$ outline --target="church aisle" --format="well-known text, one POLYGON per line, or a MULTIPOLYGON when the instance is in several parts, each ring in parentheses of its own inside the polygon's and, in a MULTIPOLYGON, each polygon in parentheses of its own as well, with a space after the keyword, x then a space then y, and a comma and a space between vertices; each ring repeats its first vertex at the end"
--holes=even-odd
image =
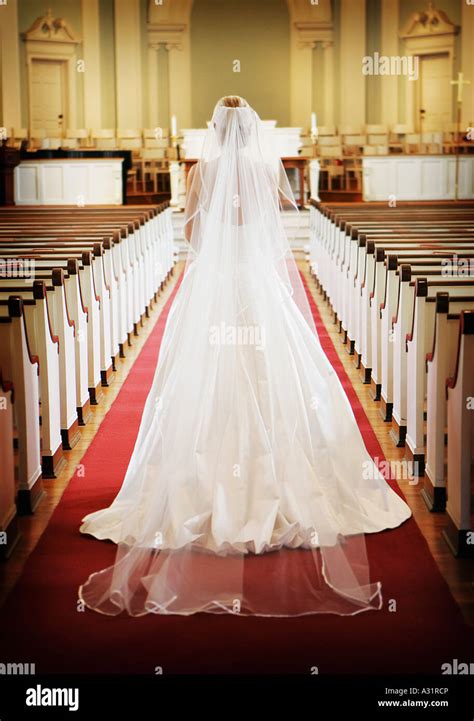
MULTIPOLYGON (((79 535, 80 520, 86 513, 109 504, 118 489, 132 451, 146 395, 153 376, 160 341, 172 298, 169 299, 110 409, 81 461, 86 473, 72 477, 47 528, 27 562, 22 577, 2 608, 0 626, 3 659, 35 662, 37 673, 153 673, 158 665, 167 673, 309 673, 315 665, 321 673, 399 673, 440 673, 440 665, 455 658, 466 659, 472 642, 472 630, 465 626, 460 613, 413 517, 399 528, 366 537, 373 577, 383 582, 384 610, 352 617, 316 616, 280 619, 242 618, 201 614, 185 618, 173 616, 120 617, 110 618, 82 609, 77 600, 78 586, 90 572, 114 562, 115 546, 79 535)), ((368 418, 341 363, 309 291, 314 316, 323 345, 347 391, 370 454, 382 459, 382 450, 368 418)))

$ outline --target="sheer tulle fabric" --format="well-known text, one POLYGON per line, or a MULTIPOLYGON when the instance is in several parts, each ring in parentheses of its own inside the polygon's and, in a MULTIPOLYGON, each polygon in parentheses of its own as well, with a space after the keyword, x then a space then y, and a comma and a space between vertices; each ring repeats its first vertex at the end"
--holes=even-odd
POLYGON ((382 607, 381 585, 370 580, 364 534, 397 526, 411 514, 404 501, 390 489, 368 455, 343 388, 319 344, 309 306, 282 221, 280 206, 295 203, 280 161, 266 147, 260 120, 253 109, 216 107, 202 156, 194 172, 187 203, 186 224, 190 247, 185 274, 168 316, 155 374, 124 483, 111 506, 85 517, 81 531, 119 544, 114 565, 91 575, 78 591, 87 607, 106 614, 190 614, 200 612, 285 616, 324 612, 345 615, 382 607))

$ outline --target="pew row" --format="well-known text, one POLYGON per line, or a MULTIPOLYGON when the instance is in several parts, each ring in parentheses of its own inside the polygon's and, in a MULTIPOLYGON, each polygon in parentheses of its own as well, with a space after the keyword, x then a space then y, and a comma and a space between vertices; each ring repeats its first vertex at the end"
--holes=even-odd
MULTIPOLYGON (((167 203, 157 207, 73 209, 0 208, 0 367, 16 389, 13 410, 16 485, 15 498, 19 512, 33 513, 43 494, 42 478, 55 478, 65 462, 66 454, 80 439, 80 427, 89 421, 92 406, 100 401, 102 388, 112 382, 117 355, 124 357, 124 346, 130 345, 173 270, 175 259, 170 211, 167 203)), ((5 447, 12 446, 8 438, 5 447)))
MULTIPOLYGON (((474 308, 474 203, 444 204, 410 203, 389 209, 386 204, 326 204, 311 200, 308 260, 311 273, 323 297, 329 304, 343 344, 360 370, 361 382, 371 385, 371 397, 378 403, 383 420, 391 424, 390 435, 396 446, 405 447, 407 464, 415 477, 422 479, 421 494, 430 510, 445 513, 450 493, 448 488, 449 466, 456 469, 450 498, 464 498, 463 523, 471 511, 465 507, 468 494, 461 491, 461 459, 455 424, 451 422, 452 438, 447 427, 449 412, 445 385, 455 374, 455 368, 461 368, 458 383, 466 383, 464 376, 474 364, 468 333, 460 333, 461 324, 468 324, 474 308), (467 353, 463 363, 458 362, 458 347, 462 343, 467 353)), ((461 534, 451 533, 453 551, 459 546, 465 549, 466 527, 459 526, 461 515, 458 507, 456 518, 457 529, 461 534)), ((464 454, 472 458, 472 438, 464 454)))

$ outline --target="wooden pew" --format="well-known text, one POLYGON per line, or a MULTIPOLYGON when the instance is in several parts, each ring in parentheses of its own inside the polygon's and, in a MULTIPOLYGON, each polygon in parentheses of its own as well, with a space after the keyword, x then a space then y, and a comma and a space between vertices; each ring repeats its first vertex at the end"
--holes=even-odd
MULTIPOLYGON (((76 407, 79 425, 84 425, 90 415, 90 401, 87 382, 88 378, 87 329, 88 311, 84 304, 84 295, 80 286, 79 265, 77 259, 68 259, 66 273, 60 268, 54 267, 35 269, 34 277, 45 282, 52 314, 53 334, 59 337, 61 386, 67 395, 61 395, 61 430, 64 441, 70 446, 74 439, 75 428, 66 420, 72 416, 72 406, 76 407), (74 344, 74 357, 71 359, 71 339, 74 344), (75 400, 73 397, 74 385, 69 382, 75 378, 75 400)), ((9 293, 5 290, 10 284, 7 279, 0 278, 0 293, 9 293)), ((22 286, 18 286, 18 293, 27 290, 28 284, 24 278, 22 286)))
MULTIPOLYGON (((0 299, 8 304, 8 298, 22 293, 24 313, 28 336, 28 341, 32 354, 39 358, 39 378, 41 417, 42 472, 44 478, 54 478, 65 463, 62 444, 60 416, 59 383, 59 339, 53 332, 46 288, 44 281, 33 281, 33 285, 29 288, 24 288, 17 286, 7 286, 0 295, 0 299)), ((8 311, 8 305, 0 306, 0 313, 8 311)))
MULTIPOLYGON (((127 332, 133 331, 132 308, 129 309, 129 323, 122 322, 120 340, 118 334, 120 308, 116 299, 119 280, 124 278, 128 271, 124 270, 119 259, 116 274, 112 257, 112 240, 99 234, 88 236, 82 235, 76 231, 63 232, 60 238, 54 238, 50 232, 43 230, 34 234, 22 231, 19 238, 12 238, 13 232, 4 228, 0 235, 0 249, 3 255, 16 253, 20 256, 22 252, 32 260, 38 252, 42 255, 49 253, 51 261, 53 253, 65 253, 66 249, 70 251, 63 260, 63 265, 71 258, 76 257, 81 263, 90 265, 93 277, 86 280, 85 286, 93 288, 98 307, 98 322, 103 329, 96 349, 100 354, 101 376, 105 386, 111 380, 113 367, 118 352, 123 353, 123 346, 119 349, 119 342, 124 343, 127 338, 127 332), (90 250, 91 256, 83 257, 83 251, 90 250), (7 233, 9 237, 1 237, 7 233)), ((127 301, 122 299, 122 314, 127 313, 127 301)), ((126 250, 118 257, 128 257, 128 251, 126 250)))
POLYGON ((427 393, 427 372, 426 357, 433 349, 436 324, 436 307, 437 293, 442 292, 449 293, 452 312, 459 312, 464 308, 471 309, 474 299, 474 281, 465 281, 457 286, 448 280, 429 282, 427 278, 417 278, 415 283, 414 298, 410 330, 406 337, 406 395, 407 399, 406 410, 406 425, 405 454, 414 471, 414 475, 423 477, 425 470, 425 415, 424 410, 427 393))
MULTIPOLYGON (((427 354, 427 428, 425 477, 422 495, 430 510, 437 511, 445 509, 446 499, 445 446, 445 434, 447 414, 446 379, 454 377, 457 363, 460 320, 460 313, 455 311, 460 308, 463 314, 467 302, 456 303, 456 297, 452 298, 448 292, 437 293, 435 329, 432 351, 427 354)), ((474 302, 470 306, 474 311, 474 302)))
MULTIPOLYGON (((104 262, 106 281, 111 296, 119 292, 119 304, 111 297, 110 304, 114 311, 111 316, 111 338, 112 356, 115 356, 118 336, 122 356, 124 343, 129 342, 130 334, 137 332, 137 327, 151 300, 171 273, 174 260, 170 209, 166 208, 158 213, 143 227, 129 222, 130 218, 125 218, 125 227, 121 227, 118 237, 116 231, 115 212, 101 210, 103 219, 95 209, 93 213, 80 212, 81 234, 77 234, 77 222, 71 221, 70 213, 67 217, 68 226, 56 240, 64 244, 66 237, 87 241, 84 231, 87 227, 98 228, 99 232, 93 237, 89 231, 88 238, 91 248, 96 246, 96 242, 103 242, 104 262), (100 237, 101 228, 110 237, 100 237)), ((25 221, 15 235, 17 219, 9 224, 3 223, 0 234, 12 240, 10 236, 23 237, 24 246, 49 242, 52 247, 56 228, 52 221, 40 221, 41 232, 36 219, 44 217, 44 212, 33 209, 27 216, 27 226, 35 230, 25 234, 25 221)), ((103 274, 99 271, 95 271, 95 280, 99 297, 103 274)), ((62 219, 65 211, 61 209, 54 216, 62 219)), ((123 211, 119 210, 119 218, 123 218, 123 211)), ((140 206, 140 213, 144 214, 144 207, 140 206)), ((11 212, 6 214, 7 219, 12 217, 11 212)))
MULTIPOLYGON (((416 221, 393 220, 393 209, 387 213, 386 207, 377 209, 378 214, 373 216, 374 211, 361 206, 355 209, 351 206, 346 209, 344 218, 360 217, 357 228, 341 219, 339 232, 333 222, 333 247, 323 264, 332 257, 332 270, 322 269, 321 274, 325 280, 326 296, 333 306, 336 318, 340 317, 340 328, 343 332, 343 342, 347 342, 349 352, 356 355, 362 371, 364 382, 372 381, 375 398, 380 399, 382 390, 382 370, 385 370, 385 391, 382 395, 383 414, 387 421, 391 420, 393 400, 391 389, 391 373, 392 349, 385 341, 392 331, 392 308, 398 295, 398 273, 395 263, 389 268, 385 258, 387 250, 395 251, 400 263, 411 261, 412 266, 419 262, 409 256, 426 255, 423 250, 428 240, 433 253, 439 257, 426 263, 440 263, 441 256, 450 257, 448 248, 463 254, 467 248, 472 252, 474 248, 473 212, 470 208, 449 209, 449 224, 445 225, 441 223, 447 211, 432 208, 416 209, 416 221), (440 227, 433 228, 430 224, 430 234, 434 239, 420 236, 420 230, 413 230, 416 224, 424 223, 423 217, 439 218, 440 227), (379 224, 390 232, 384 234, 377 222, 366 218, 379 217, 381 212, 384 220, 379 224), (384 332, 384 347, 381 343, 382 317, 385 317, 384 332), (380 315, 380 307, 384 308, 387 297, 389 309, 380 315), (387 279, 392 286, 387 289, 387 279)), ((393 436, 399 442, 403 442, 403 424, 402 432, 393 436)), ((313 219, 312 226, 317 225, 313 219)))
POLYGON ((19 297, 12 296, 7 300, 0 299, 0 364, 5 377, 11 379, 15 390, 14 412, 18 450, 18 512, 29 513, 33 512, 44 494, 41 472, 40 432, 39 415, 39 358, 31 354, 24 309, 24 301, 19 297))
POLYGON ((455 362, 455 340, 460 317, 474 310, 474 209, 473 203, 451 204, 404 204, 396 209, 388 209, 385 204, 330 205, 311 202, 309 266, 323 296, 331 306, 344 344, 360 368, 363 382, 371 382, 373 399, 381 401, 381 411, 385 420, 391 422, 391 437, 398 446, 406 445, 407 458, 415 463, 415 475, 423 475, 425 458, 424 405, 426 397, 428 422, 427 476, 421 492, 431 510, 444 508, 446 482, 444 434, 447 410, 444 389, 446 374, 452 373, 455 362), (448 293, 449 311, 446 315, 449 331, 446 336, 434 311, 437 293, 448 293), (446 266, 456 266, 460 262, 467 267, 466 275, 446 272, 446 266), (426 364, 426 354, 435 347, 433 338, 438 338, 438 350, 426 364))
MULTIPOLYGON (((357 291, 354 298, 356 322, 354 329, 354 350, 364 383, 370 383, 372 367, 372 348, 375 341, 372 337, 372 324, 376 333, 379 328, 378 319, 378 311, 385 295, 387 256, 394 255, 397 259, 397 265, 410 264, 416 272, 422 266, 426 266, 428 272, 430 267, 443 267, 444 260, 449 260, 454 252, 469 257, 474 263, 474 252, 468 244, 449 236, 436 243, 436 249, 429 248, 425 238, 414 239, 404 242, 383 239, 373 236, 368 241, 363 234, 359 239, 359 261, 361 268, 356 279, 357 291), (371 310, 372 299, 378 296, 371 310)), ((377 359, 375 359, 376 367, 373 375, 377 375, 377 359)))
POLYGON ((447 528, 443 531, 443 535, 449 546, 456 556, 473 558, 474 554, 473 531, 471 522, 472 514, 471 498, 474 440, 474 376, 473 369, 474 347, 474 310, 461 311, 459 327, 455 369, 453 374, 446 380, 447 400, 448 409, 447 416, 448 443, 447 478, 447 528))
POLYGON ((35 261, 35 266, 39 272, 51 273, 55 269, 66 271, 71 265, 71 260, 78 260, 78 273, 80 288, 84 306, 87 310, 87 318, 86 337, 79 336, 78 342, 87 343, 88 365, 88 387, 91 405, 96 405, 102 396, 102 386, 110 383, 112 370, 111 357, 105 356, 105 349, 110 347, 107 342, 103 340, 102 335, 107 324, 108 314, 108 306, 102 297, 97 293, 93 268, 97 257, 87 250, 76 252, 77 258, 71 258, 73 251, 68 248, 62 252, 50 251, 43 249, 35 254, 30 253, 28 257, 35 261))
POLYGON ((0 559, 8 558, 20 537, 19 525, 17 519, 15 474, 14 461, 13 426, 13 413, 14 391, 13 383, 3 378, 2 368, 0 366, 0 456, 1 460, 0 467, 0 559))
MULTIPOLYGON (((469 247, 469 241, 463 236, 467 233, 474 242, 473 228, 465 228, 466 220, 462 228, 459 223, 452 227, 439 229, 432 240, 425 237, 421 230, 413 230, 410 222, 408 229, 404 227, 401 235, 401 223, 397 222, 387 235, 379 230, 367 227, 356 228, 341 220, 340 229, 333 226, 333 234, 328 246, 321 251, 319 281, 324 289, 325 296, 330 300, 343 332, 343 342, 350 338, 348 345, 349 352, 353 354, 358 345, 358 327, 360 316, 358 293, 364 281, 364 267, 366 263, 366 249, 372 239, 376 241, 376 246, 384 247, 395 240, 409 246, 415 247, 417 243, 429 241, 440 246, 447 238, 461 246, 469 247), (466 242, 462 243, 463 237, 466 242)), ((372 253, 374 246, 370 244, 372 253)))
MULTIPOLYGON (((92 346, 97 354, 99 347, 101 354, 101 377, 102 385, 107 385, 111 377, 111 371, 116 360, 112 353, 112 365, 107 346, 117 347, 117 330, 119 324, 129 344, 131 331, 136 334, 138 324, 143 313, 138 311, 139 303, 139 295, 146 287, 143 274, 139 268, 133 268, 133 263, 129 263, 130 257, 134 255, 134 251, 127 247, 120 250, 120 255, 113 260, 107 252, 114 243, 109 238, 101 246, 93 237, 86 238, 77 234, 69 235, 70 241, 66 241, 66 233, 62 233, 61 239, 52 240, 50 231, 44 229, 44 222, 42 227, 44 238, 37 232, 34 237, 26 236, 23 229, 20 234, 21 240, 3 240, 4 252, 12 252, 29 246, 44 254, 47 247, 51 253, 54 248, 70 248, 75 244, 79 248, 90 244, 93 250, 93 277, 95 296, 99 306, 101 333, 96 333, 96 341, 92 346), (128 313, 127 332, 123 322, 124 310, 128 313), (105 265, 109 262, 109 274, 106 278, 105 265), (99 265, 99 261, 103 254, 105 263, 99 265), (111 332, 110 341, 107 330, 109 324, 111 332), (132 317, 135 309, 136 315, 132 317)), ((153 273, 147 273, 148 286, 151 278, 158 283, 153 290, 149 290, 148 304, 173 269, 168 269, 163 277, 163 259, 161 258, 156 271, 156 253, 164 251, 159 247, 165 245, 166 255, 165 263, 175 262, 173 256, 169 249, 172 245, 171 222, 169 213, 163 213, 167 220, 163 222, 158 214, 155 219, 159 219, 161 224, 155 231, 161 234, 154 242, 153 252, 144 257, 143 268, 152 269, 153 273)), ((99 380, 90 380, 90 389, 95 388, 94 394, 99 394, 99 380)), ((95 306, 91 290, 90 292, 91 302, 86 303, 88 308, 95 306)), ((122 334, 120 353, 123 356, 123 343, 125 339, 122 334)), ((95 316, 93 312, 92 321, 94 325, 95 316)), ((29 222, 32 216, 27 215, 29 222)), ((92 372, 95 378, 98 373, 92 372)), ((70 251, 67 260, 71 257, 70 251)))
POLYGON ((78 425, 84 424, 90 414, 90 403, 98 400, 101 386, 108 384, 114 369, 114 349, 123 355, 123 344, 129 344, 173 270, 175 260, 170 208, 165 204, 157 207, 96 208, 92 210, 71 208, 0 208, 0 343, 3 351, 2 368, 29 366, 20 345, 21 336, 15 314, 10 317, 10 304, 20 303, 24 331, 24 347, 28 350, 28 342, 37 356, 36 392, 22 392, 21 384, 13 380, 22 400, 18 408, 18 475, 19 479, 18 504, 22 511, 32 512, 41 498, 42 488, 40 470, 32 471, 41 451, 44 477, 53 476, 58 472, 63 452, 73 446, 78 436, 78 425), (3 272, 10 262, 16 270, 28 261, 34 263, 34 274, 30 279, 3 272), (54 363, 53 346, 56 346, 56 367, 54 363))
POLYGON ((452 297, 457 295, 464 296, 469 293, 474 293, 474 280, 465 280, 464 276, 448 278, 444 273, 443 257, 441 261, 437 260, 419 261, 416 266, 414 262, 400 266, 402 270, 399 274, 398 292, 396 308, 391 327, 392 337, 391 348, 393 355, 393 404, 391 418, 392 427, 391 436, 397 446, 404 446, 407 427, 407 344, 406 340, 413 322, 415 299, 415 284, 417 279, 425 277, 431 292, 436 293, 436 289, 450 293, 452 297))

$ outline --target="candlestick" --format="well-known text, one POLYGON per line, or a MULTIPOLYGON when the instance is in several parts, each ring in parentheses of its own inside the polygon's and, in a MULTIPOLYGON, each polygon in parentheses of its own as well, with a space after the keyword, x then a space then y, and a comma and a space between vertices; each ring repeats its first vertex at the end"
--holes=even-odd
POLYGON ((175 137, 177 136, 177 122, 176 115, 172 115, 171 120, 171 135, 175 137))

